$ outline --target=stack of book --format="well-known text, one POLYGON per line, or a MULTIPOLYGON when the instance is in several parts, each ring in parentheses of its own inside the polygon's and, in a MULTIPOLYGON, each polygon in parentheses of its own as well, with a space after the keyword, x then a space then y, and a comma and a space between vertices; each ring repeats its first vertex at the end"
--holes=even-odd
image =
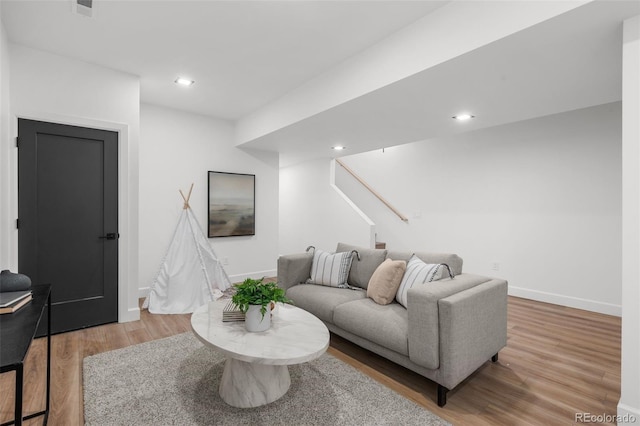
POLYGON ((231 299, 223 309, 223 315, 222 320, 223 322, 244 321, 245 319, 245 314, 239 310, 239 308, 234 304, 232 300, 231 299))
POLYGON ((31 290, 26 290, 22 291, 0 292, 0 314, 14 313, 24 306, 32 300, 32 294, 31 290))

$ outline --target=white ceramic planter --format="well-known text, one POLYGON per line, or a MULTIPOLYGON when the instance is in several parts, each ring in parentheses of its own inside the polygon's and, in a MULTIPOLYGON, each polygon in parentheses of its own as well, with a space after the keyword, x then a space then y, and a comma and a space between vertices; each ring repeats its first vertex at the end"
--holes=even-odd
POLYGON ((267 311, 263 317, 260 311, 261 309, 261 305, 250 305, 245 315, 245 327, 247 331, 252 332, 260 332, 265 331, 270 328, 271 315, 268 306, 267 311))

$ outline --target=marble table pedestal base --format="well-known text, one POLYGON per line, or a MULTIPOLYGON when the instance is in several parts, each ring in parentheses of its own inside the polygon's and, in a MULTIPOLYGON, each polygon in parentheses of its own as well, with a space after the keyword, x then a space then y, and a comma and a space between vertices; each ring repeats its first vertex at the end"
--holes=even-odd
POLYGON ((191 318, 191 324, 194 333, 202 343, 223 353, 227 357, 218 392, 224 402, 238 408, 253 408, 274 402, 286 394, 291 384, 288 366, 311 361, 321 356, 329 346, 330 334, 324 323, 308 312, 290 305, 281 305, 274 310, 270 328, 262 332, 247 332, 244 322, 223 322, 223 312, 230 300, 220 299, 201 306, 194 311, 191 318))
POLYGON ((270 403, 282 397, 289 389, 291 382, 288 367, 284 365, 274 365, 251 363, 227 357, 219 389, 220 396, 229 405, 240 408, 249 408, 256 407, 270 403))

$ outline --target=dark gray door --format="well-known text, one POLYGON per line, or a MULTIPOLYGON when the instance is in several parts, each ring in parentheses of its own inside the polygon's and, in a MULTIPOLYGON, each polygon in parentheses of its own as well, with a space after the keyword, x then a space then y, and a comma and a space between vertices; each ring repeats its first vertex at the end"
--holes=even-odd
POLYGON ((19 144, 18 155, 18 195, 19 271, 29 276, 34 284, 49 282, 52 286, 52 332, 57 333, 117 321, 118 261, 118 225, 117 221, 118 203, 118 136, 116 132, 20 119, 18 125, 19 144))

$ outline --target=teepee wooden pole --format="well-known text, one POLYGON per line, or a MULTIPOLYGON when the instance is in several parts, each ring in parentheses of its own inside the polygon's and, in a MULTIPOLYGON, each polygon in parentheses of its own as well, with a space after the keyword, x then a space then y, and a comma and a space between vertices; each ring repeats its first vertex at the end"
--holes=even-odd
POLYGON ((194 184, 192 183, 189 190, 188 194, 185 198, 185 196, 181 189, 179 191, 184 201, 183 209, 187 209, 190 207, 189 202, 194 184))
POLYGON ((192 192, 192 191, 194 184, 192 183, 189 190, 187 197, 186 202, 189 203, 192 192))

